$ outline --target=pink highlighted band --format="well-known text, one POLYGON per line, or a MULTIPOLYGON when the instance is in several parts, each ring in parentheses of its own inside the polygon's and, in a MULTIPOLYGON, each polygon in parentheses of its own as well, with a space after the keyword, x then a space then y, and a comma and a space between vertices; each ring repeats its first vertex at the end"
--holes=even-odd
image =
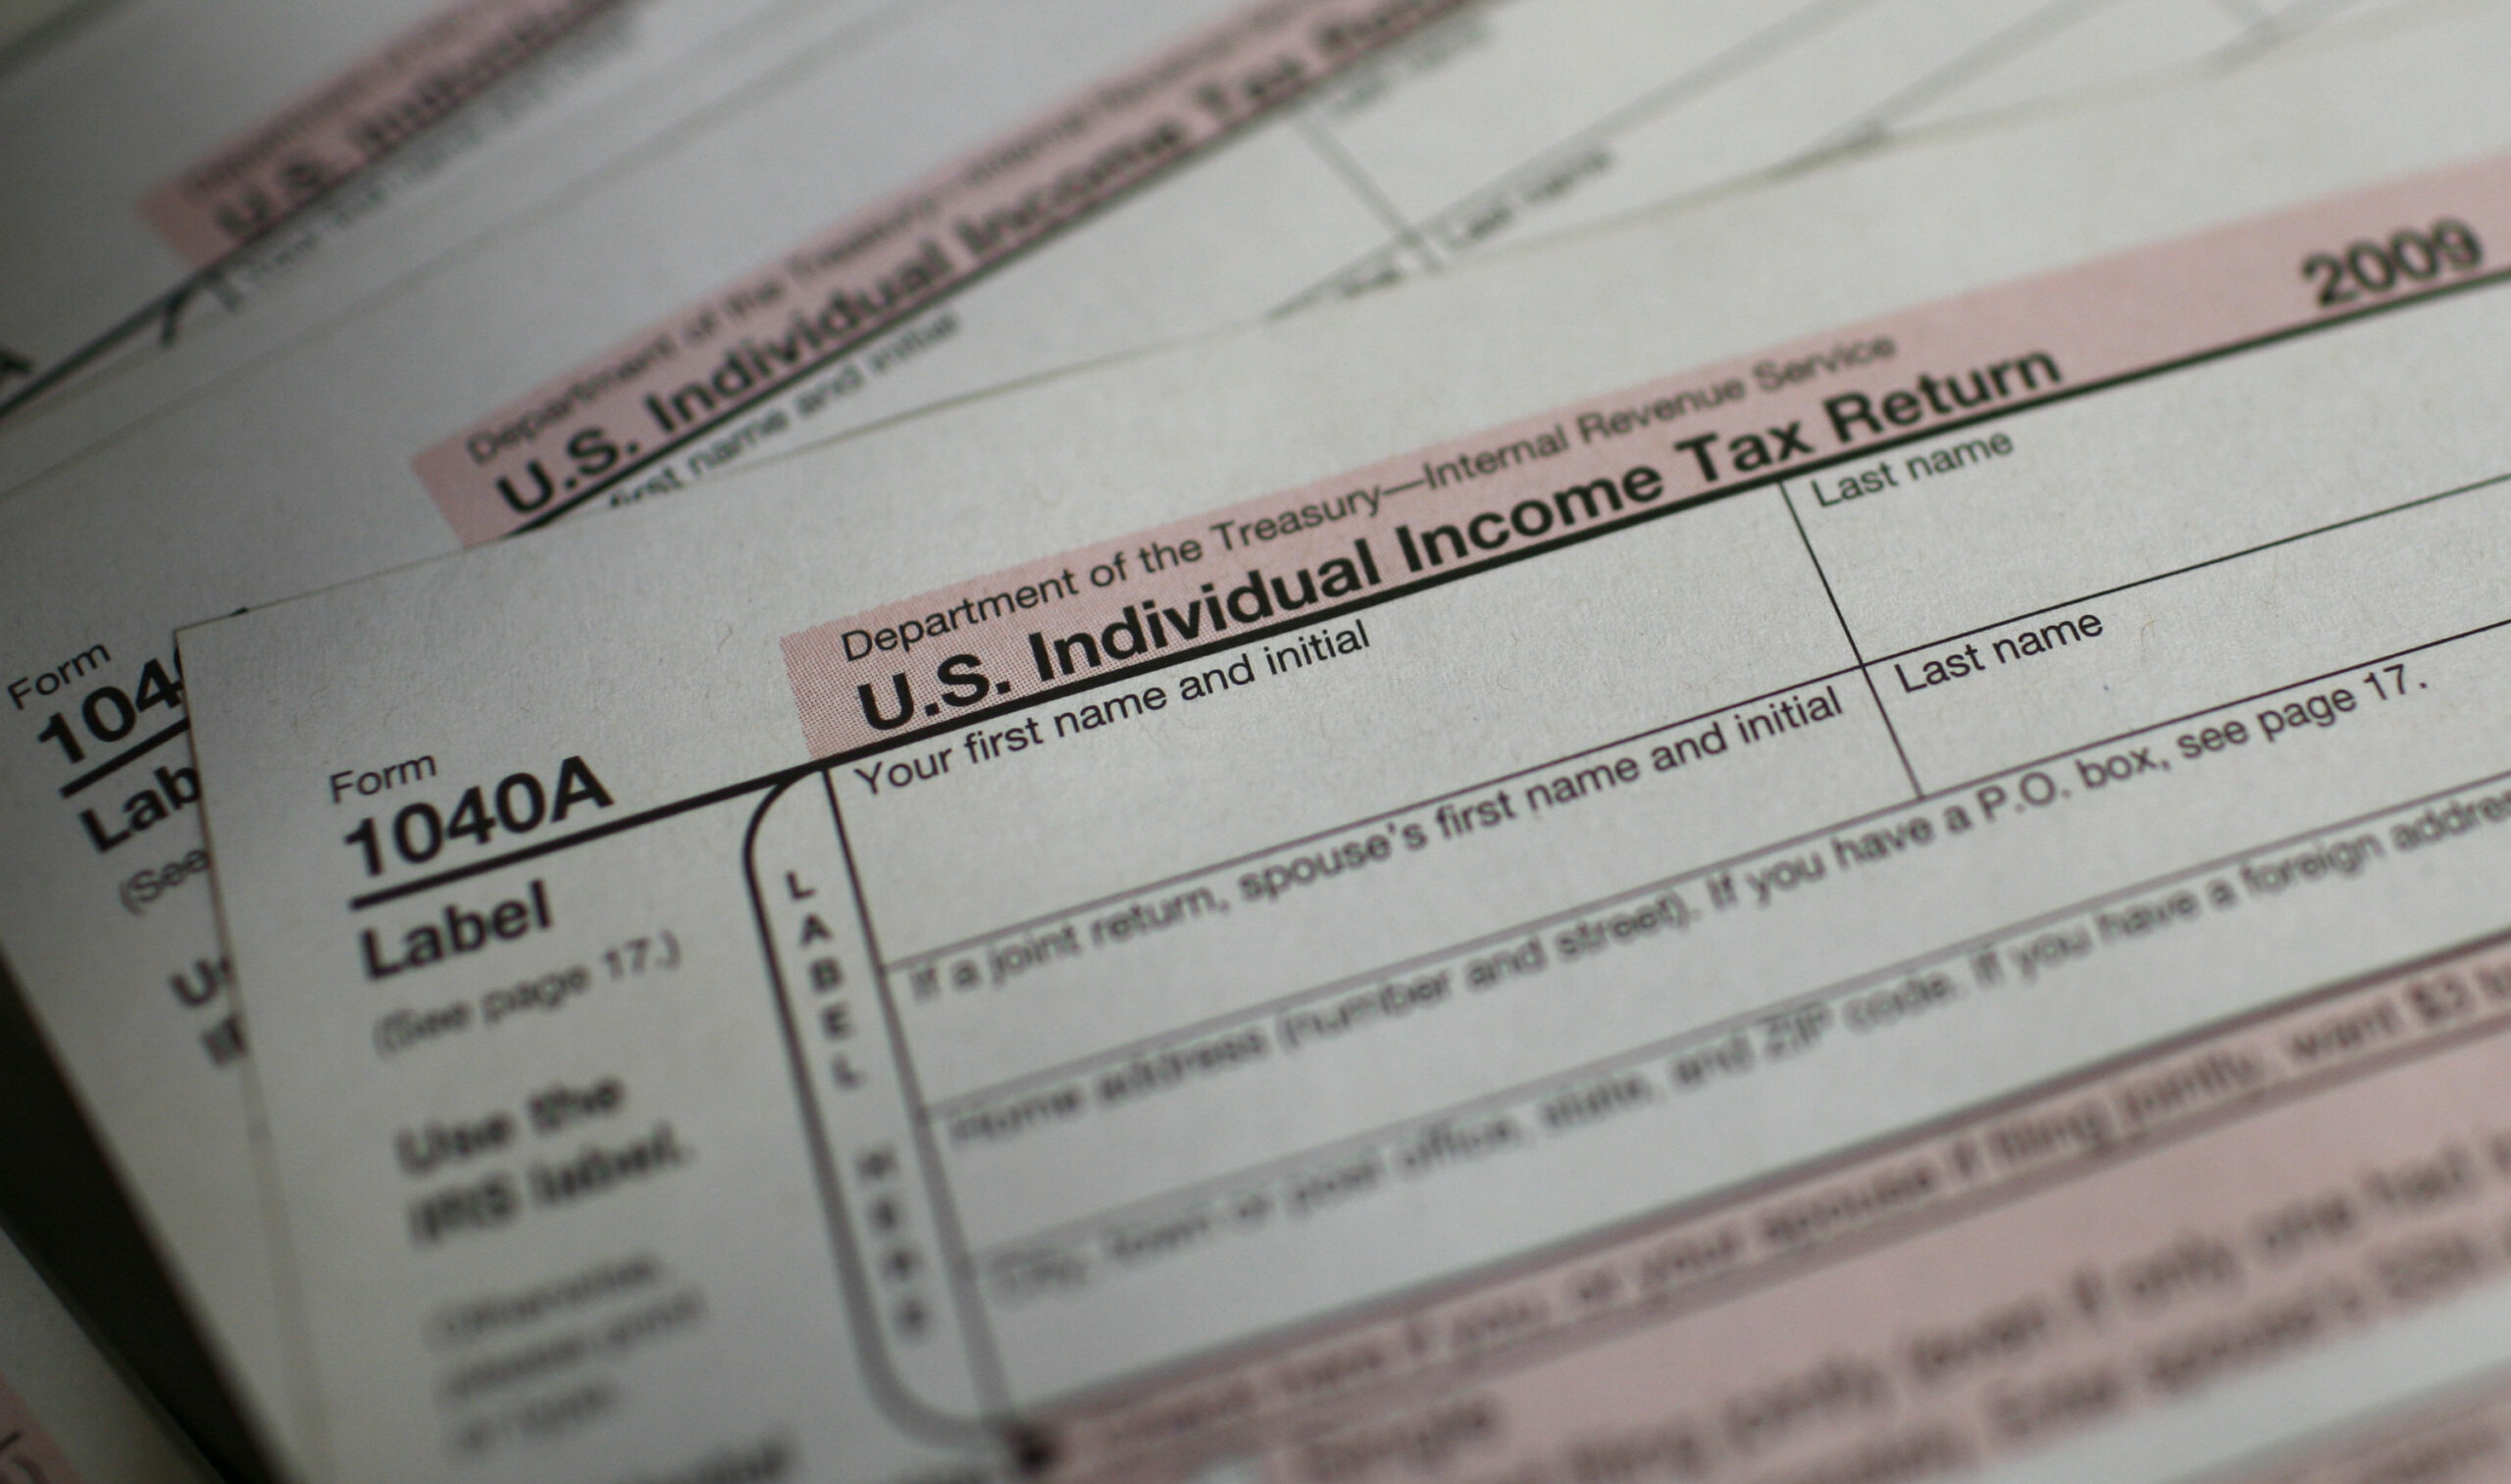
POLYGON ((203 268, 275 229, 328 190, 385 157, 603 13, 616 8, 622 0, 461 0, 147 194, 139 209, 152 228, 182 257, 203 268))
POLYGON ((837 224, 746 277, 481 418, 413 457, 413 469, 464 544, 478 544, 551 519, 692 438, 800 381, 1145 183, 1194 159, 1458 5, 1463 0, 1263 0, 878 205, 837 224))
POLYGON ((816 758, 881 748, 999 711, 1371 604, 1391 594, 1715 497, 2280 334, 2485 279, 2511 249, 2511 157, 2496 157, 1903 312, 1457 438, 1319 482, 813 627, 782 640, 806 744, 816 758), (2309 255, 2393 241, 2413 234, 2418 271, 2379 293, 2329 306, 2302 266, 2309 255), (1765 366, 1807 368, 1772 389, 1765 366))

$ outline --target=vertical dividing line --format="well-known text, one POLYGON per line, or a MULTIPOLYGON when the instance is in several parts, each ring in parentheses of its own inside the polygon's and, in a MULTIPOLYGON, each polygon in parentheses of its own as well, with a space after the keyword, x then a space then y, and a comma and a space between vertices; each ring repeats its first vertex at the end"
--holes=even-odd
POLYGON ((1010 1410, 1008 1388, 999 1354, 976 1291, 973 1261, 932 1133, 931 1123, 892 991, 886 958, 879 946, 831 772, 823 769, 821 778, 872 969, 897 1070, 908 1107, 910 1131, 928 1184, 960 1320, 962 1336, 985 1409, 999 1416, 1010 1410))
POLYGON ((2236 71, 2332 20, 2336 14, 2349 8, 2355 0, 2298 0, 2272 14, 2251 6, 2253 19, 2241 33, 2214 53, 2213 60, 2223 72, 2236 71))
POLYGON ((1898 119, 2054 38, 2092 14, 2116 4, 2119 0, 2055 0, 2030 15, 1999 30, 1901 87, 1791 159, 1791 165, 1825 159, 1837 153, 1888 138, 1898 119))
POLYGON ((891 1358, 878 1297, 855 1233, 843 1185, 838 1154, 829 1137, 829 1111, 814 1085, 816 1073, 794 1023, 791 990, 759 872, 757 845, 761 827, 789 791, 783 786, 771 791, 751 817, 743 849, 744 872, 770 987, 777 1000, 777 1019, 803 1114, 803 1132, 831 1234, 841 1308, 867 1393, 876 1407, 910 1434, 952 1445, 990 1439, 979 1423, 929 1407, 907 1385, 891 1358))
POLYGON ((1297 118, 1300 132, 1349 188, 1395 233, 1397 246, 1409 249, 1426 272, 1436 272, 1444 265, 1417 227, 1406 218, 1383 188, 1369 176, 1335 136, 1317 120, 1314 105, 1302 110, 1297 118))
POLYGON ((1926 793, 1917 776, 1852 632, 1787 489, 1787 482, 1780 480, 1776 487, 1828 601, 1862 676, 1865 680, 1915 796, 1924 799, 1926 793))

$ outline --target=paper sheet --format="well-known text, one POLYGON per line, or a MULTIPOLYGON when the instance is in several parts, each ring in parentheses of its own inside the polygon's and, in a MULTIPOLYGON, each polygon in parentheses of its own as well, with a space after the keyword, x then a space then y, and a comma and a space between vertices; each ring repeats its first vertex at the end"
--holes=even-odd
MULTIPOLYGON (((1504 4, 1464 9, 1375 0, 1242 9, 1104 0, 1049 7, 960 0, 841 28, 657 149, 413 276, 344 316, 317 312, 347 290, 329 281, 238 319, 225 344, 261 346, 272 310, 320 322, 233 374, 198 384, 218 345, 132 370, 169 403, 127 427, 114 420, 146 400, 104 387, 0 438, 0 459, 23 471, 94 443, 11 497, 0 572, 30 600, 0 616, 0 668, 22 740, 0 761, 0 793, 21 847, 0 868, 0 945, 177 1270, 266 1416, 281 1412, 274 1266, 233 1085, 244 1044, 213 928, 171 635, 174 625, 356 578, 582 504, 625 502, 785 446, 1049 371, 1687 191, 1720 189, 1843 134, 1960 113, 1968 88, 1997 85, 1993 107, 2245 47, 2220 66, 2266 54, 2284 30, 2186 0, 2047 7, 1826 0, 1768 17, 1717 6, 1504 4), (448 439, 458 462, 498 402, 613 340, 644 336, 675 304, 787 316, 749 276, 773 243, 820 245, 805 267, 839 262, 859 211, 975 178, 1005 250, 813 364, 770 405, 761 384, 725 391, 742 366, 720 333, 674 361, 704 373, 696 393, 671 381, 627 397, 688 407, 725 396, 668 462, 625 447, 588 476, 549 463, 604 459, 576 422, 550 424, 428 494, 408 464, 448 439), (1211 112, 1198 79, 1222 87, 1224 125, 1147 174, 1071 174, 1069 122, 1158 132, 1173 111, 1211 112), (1766 92, 1813 100, 1775 112, 1738 102, 1766 92)), ((595 110, 573 122, 561 163, 476 187, 494 199, 446 213, 471 228, 617 145, 595 110)), ((333 256, 339 281, 357 281, 413 248, 333 256)), ((767 38, 802 34, 763 26, 704 77, 719 89, 767 38)), ((1084 128, 1082 164, 1106 159, 1084 128)))
MULTIPOLYGON (((326 427, 377 427, 353 472, 380 480, 439 440, 466 441, 504 405, 713 304, 732 305, 789 252, 845 236, 893 192, 1138 65, 1166 42, 1253 5, 768 6, 758 14, 647 0, 586 19, 585 64, 506 106, 461 114, 425 149, 454 167, 387 172, 196 282, 176 275, 134 211, 200 149, 101 176, 130 177, 103 201, 87 183, 29 179, 18 193, 46 202, 72 189, 93 228, 49 234, 0 333, 39 375, 128 317, 160 330, 172 305, 177 351, 128 326, 94 393, 0 423, 0 488, 12 487, 292 343, 389 286, 386 304, 334 343, 287 351, 299 375, 262 385, 255 398, 324 409, 326 427), (35 287, 130 256, 102 298, 35 287), (376 404, 347 390, 387 363, 419 401, 376 404), (633 232, 641 250, 613 269, 586 248, 633 232), (426 211, 371 210, 401 197, 413 173, 426 182, 426 211), (263 303, 255 286, 283 274, 289 290, 263 303)), ((1041 254, 1019 239, 1023 287, 978 292, 966 343, 772 440, 792 445, 938 398, 1400 277, 1648 204, 1723 188, 1819 154, 2161 73, 2235 70, 2326 25, 2382 7, 2368 0, 2245 13, 2203 0, 1806 0, 1787 6, 1379 2, 1342 7, 1386 21, 1345 29, 1323 71, 1242 94, 1230 105, 1231 137, 1272 119, 1151 202, 1096 218, 1076 242, 1041 254), (1453 10, 1440 37, 1382 58, 1374 54, 1453 10), (1328 95, 1285 108, 1318 82, 1328 95)), ((66 150, 19 169, 75 170, 82 152, 66 150)), ((1110 111, 1145 114, 1149 96, 1110 111)))
MULTIPOLYGON (((1040 384, 763 469, 742 486, 195 628, 182 640, 215 842, 338 1468, 437 1452, 477 1478, 657 1467, 863 1477, 1263 1478, 1916 1477, 2175 1418, 2283 1360, 2488 1302, 2510 1189, 2493 1029, 2511 1010, 2493 881, 2504 792, 2496 748, 2499 248, 2511 229, 2511 168, 2486 124, 2488 17, 2141 109, 1981 138, 1482 269, 1383 301, 1040 384)), ((2461 1376, 2504 1360, 2500 1327, 2465 1326, 2427 1361, 2461 1376)), ((2269 1407, 2237 1440, 2254 1454, 2325 1419, 2269 1407)), ((2410 1403, 2361 1375, 2356 1410, 2410 1403)))
POLYGON ((5 1234, 0 1232, 0 1478, 42 1484, 206 1484, 210 1474, 155 1407, 142 1399, 93 1345, 5 1234))
POLYGON ((44 227, 9 233, 0 256, 0 432, 12 433, 68 399, 92 437, 118 430, 187 388, 196 389, 300 330, 702 114, 808 45, 879 12, 873 4, 756 0, 702 5, 654 0, 378 0, 347 6, 261 2, 212 7, 133 2, 70 11, 0 62, 0 132, 21 143, 0 160, 0 199, 13 219, 44 227))

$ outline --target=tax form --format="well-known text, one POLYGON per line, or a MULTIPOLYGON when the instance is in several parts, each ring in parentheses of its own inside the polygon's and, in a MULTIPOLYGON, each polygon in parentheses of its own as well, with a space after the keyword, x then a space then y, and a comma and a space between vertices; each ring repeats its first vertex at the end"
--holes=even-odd
POLYGON ((108 432, 249 355, 256 336, 231 334, 245 306, 305 297, 280 319, 320 318, 443 249, 544 198, 694 115, 822 32, 875 10, 869 4, 749 0, 704 5, 656 0, 372 0, 346 6, 262 2, 212 7, 151 3, 73 7, 0 56, 0 201, 20 229, 0 246, 0 431, 13 431, 73 391, 110 383, 117 390, 79 414, 108 432), (187 363, 144 392, 121 373, 175 355, 187 363), (344 253, 358 263, 309 273, 344 253))
POLYGON ((174 626, 366 575, 580 510, 690 486, 765 453, 1003 383, 1377 281, 1666 195, 1720 190, 1810 148, 2131 77, 2191 57, 2229 69, 2324 13, 2238 26, 2220 7, 2181 0, 2042 6, 1828 0, 1777 13, 1608 0, 1456 7, 1400 0, 1313 0, 1250 8, 1098 0, 1050 6, 963 1, 883 15, 853 45, 812 48, 700 126, 203 387, 183 381, 309 295, 255 309, 227 335, 128 373, 171 401, 109 437, 79 418, 111 397, 76 397, 0 438, 0 465, 49 470, 0 506, 0 587, 26 597, 0 615, 0 683, 17 741, 0 749, 0 801, 15 846, 0 862, 0 946, 173 1264, 266 1415, 279 1416, 277 1291, 235 1083, 245 1045, 211 915, 174 626), (498 413, 499 400, 577 364, 588 368, 498 413), (650 401, 673 425, 662 439, 630 431, 650 401), (1815 100, 1777 112, 1743 105, 1767 90, 1815 100), (970 68, 972 25, 1000 70, 970 68), (756 272, 772 242, 804 247, 756 272))
POLYGON ((425 1458, 445 1476, 1238 1479, 1917 1478, 2233 1415, 2250 1381, 2388 1345, 2336 1409, 2269 1408, 2173 1461, 2231 1464, 2338 1415, 2409 1406, 2505 1360, 2500 1026, 2511 1005, 2497 891, 2507 784, 2492 724, 2503 468, 2500 259, 2511 202, 2481 22, 2446 41, 2308 64, 2208 96, 1973 140, 1486 268, 1379 302, 1023 388, 761 470, 742 487, 497 546, 186 631, 196 746, 334 1467, 350 1478, 425 1458))
MULTIPOLYGON (((0 488, 18 486, 275 353, 296 373, 215 401, 209 422, 245 420, 262 400, 319 409, 324 430, 375 429, 329 477, 396 478, 420 451, 491 433, 670 331, 685 335, 682 370, 735 348, 731 328, 776 334, 798 298, 822 299, 855 268, 897 266, 830 255, 942 182, 919 178, 1028 124, 1089 112, 1092 83, 1118 82, 1087 136, 1032 138, 1019 173, 1036 184, 1081 170, 1090 189, 964 257, 990 281, 1016 255, 1022 289, 992 282, 969 298, 969 336, 831 408, 751 386, 714 443, 794 445, 905 409, 1144 342, 1433 270, 1466 255, 1926 128, 2176 69, 2201 76, 2238 67, 2375 1, 2232 10, 2206 0, 1808 0, 1777 8, 1615 0, 1411 0, 1363 6, 1292 75, 1232 74, 1197 137, 1107 177, 1097 142, 1166 112, 1143 60, 1200 26, 1296 30, 1308 7, 1215 3, 898 6, 796 0, 472 0, 411 15, 422 35, 472 19, 420 51, 452 62, 487 55, 524 21, 542 53, 357 174, 332 181, 364 152, 296 163, 239 120, 198 124, 202 134, 242 136, 205 161, 191 133, 99 170, 88 158, 128 131, 129 89, 182 94, 195 54, 240 52, 239 71, 318 50, 246 35, 228 8, 179 19, 206 35, 124 66, 153 32, 133 13, 95 33, 121 44, 73 76, 0 79, 0 128, 79 142, 0 162, 0 196, 65 229, 15 239, 1 306, 0 488), (295 342, 381 291, 387 305, 318 346, 295 342), (198 257, 185 264, 139 226, 141 201, 198 257), (1118 211, 1111 203, 1192 163, 1185 182, 1118 211), (387 366, 410 402, 352 393, 387 366), (613 268, 586 245, 625 239, 641 250, 613 268), (1453 23, 1409 49, 1396 43, 1442 17, 1453 23), (221 219, 261 234, 237 246, 221 219), (1256 253, 1238 224, 1265 222, 1256 253), (783 271, 783 303, 757 298, 783 271), (712 307, 718 333, 688 333, 712 307)), ((431 489, 474 498, 538 458, 561 471, 580 419, 487 469, 466 461, 426 475, 431 489)), ((312 102, 278 115, 354 133, 365 115, 308 80, 312 102)), ((655 458, 601 471, 604 500, 649 486, 666 471, 655 458)), ((726 459, 670 461, 683 481, 726 459)), ((398 55, 381 43, 350 82, 398 55)), ((812 384, 843 372, 844 353, 825 356, 812 384)), ((407 64, 393 77, 478 70, 407 64)))
POLYGON ((204 1484, 212 1476, 176 1429, 121 1376, 86 1337, 4 1231, 0 1233, 0 1477, 35 1484, 204 1484))

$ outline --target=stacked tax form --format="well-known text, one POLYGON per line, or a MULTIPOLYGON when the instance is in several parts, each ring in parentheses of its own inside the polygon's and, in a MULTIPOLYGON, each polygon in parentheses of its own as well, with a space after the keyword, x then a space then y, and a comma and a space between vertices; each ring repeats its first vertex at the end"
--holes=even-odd
MULTIPOLYGON (((0 951, 278 1475, 315 1479, 1717 1479, 2511 1477, 2511 1115, 2494 1032, 2511 1022, 2497 705, 2511 130, 2491 106, 2511 25, 2501 7, 1819 2, 1784 10, 1587 0, 524 5, 479 1, 302 19, 271 3, 215 119, 10 152, 13 201, 82 183, 59 230, 14 239, 0 333, 0 662, 21 740, 0 753, 0 951)), ((136 117, 170 57, 128 8, 48 20, 0 75, 0 118, 114 95, 136 117)))
POLYGON ((116 1372, 113 1361, 93 1344, 14 1245, 0 1237, 0 1460, 19 1477, 43 1480, 87 1476, 162 1479, 186 1484, 213 1478, 180 1432, 158 1414, 147 1395, 116 1372), (12 1375, 26 1389, 23 1395, 8 1382, 12 1375))

